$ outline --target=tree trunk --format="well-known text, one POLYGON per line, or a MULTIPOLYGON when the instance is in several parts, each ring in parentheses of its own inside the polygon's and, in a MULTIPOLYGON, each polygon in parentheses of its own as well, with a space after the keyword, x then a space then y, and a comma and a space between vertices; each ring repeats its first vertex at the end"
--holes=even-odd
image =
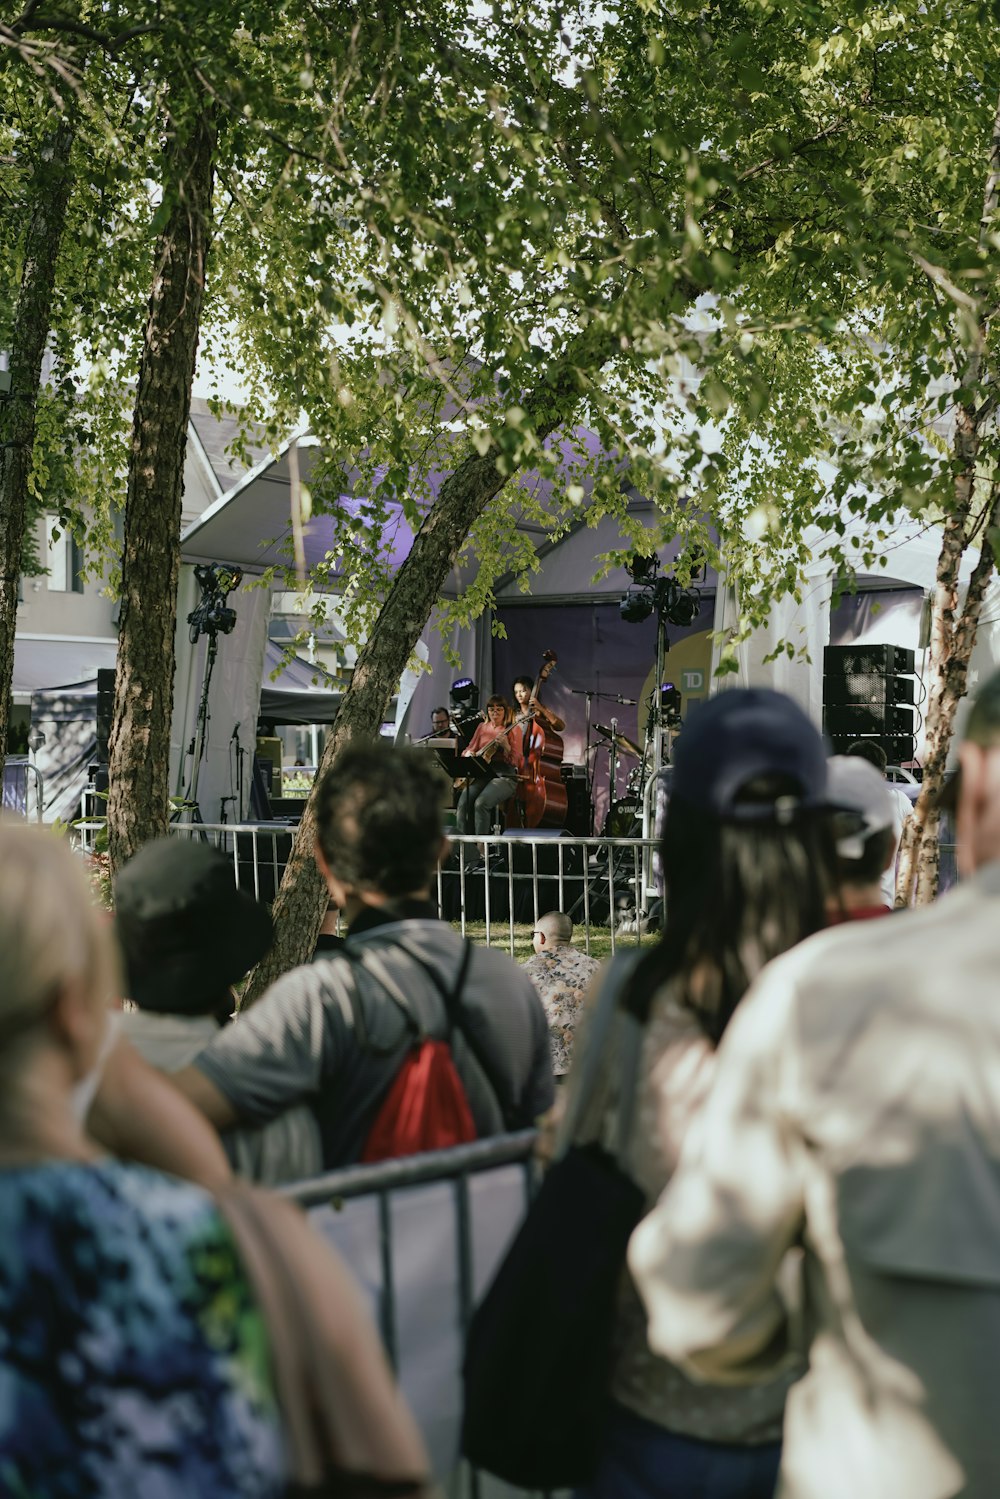
MULTIPOLYGON (((904 837, 897 879, 897 903, 930 902, 937 894, 939 870, 937 795, 943 782, 958 704, 967 691, 969 663, 975 644, 984 593, 995 568, 989 533, 1000 521, 1000 486, 994 482, 980 515, 975 515, 976 473, 984 425, 995 420, 994 386, 997 373, 987 367, 987 334, 994 307, 980 307, 976 339, 957 378, 963 395, 956 412, 953 451, 955 472, 953 505, 945 522, 932 610, 929 664, 931 678, 926 716, 927 732, 921 791, 904 837), (959 574, 964 553, 977 537, 981 550, 964 601, 959 608, 959 574)), ((1000 188, 1000 103, 998 99, 979 236, 980 249, 988 250, 988 238, 996 221, 1000 188)))
POLYGON ((167 832, 169 803, 169 751, 175 659, 174 640, 180 557, 179 543, 185 449, 212 220, 213 161, 216 136, 214 115, 207 109, 169 119, 163 190, 169 212, 157 243, 134 415, 128 475, 122 567, 122 603, 109 769, 108 828, 112 866, 117 868, 147 840, 167 832))
MULTIPOLYGON (((498 445, 492 444, 485 454, 470 453, 446 479, 401 568, 360 655, 317 772, 317 783, 351 740, 376 738, 393 694, 461 547, 478 518, 511 477, 498 445)), ((310 958, 326 906, 326 889, 313 858, 316 836, 313 796, 309 796, 273 910, 277 938, 271 952, 253 973, 244 1003, 252 1003, 280 974, 310 958)), ((579 334, 554 372, 524 404, 529 425, 540 443, 568 418, 579 400, 587 378, 611 354, 612 342, 606 334, 587 332, 579 334)))
POLYGON ((958 611, 958 572, 966 543, 949 518, 939 560, 933 612, 930 655, 931 679, 927 712, 928 731, 921 789, 912 817, 907 822, 897 883, 897 901, 908 903, 912 893, 918 904, 929 903, 937 895, 939 870, 938 816, 935 803, 944 778, 958 704, 967 691, 968 668, 975 643, 985 590, 994 570, 994 559, 986 534, 1000 523, 1000 486, 992 487, 986 521, 981 529, 984 541, 962 608, 958 611))
POLYGON ((10 392, 0 395, 0 683, 0 775, 5 761, 10 697, 13 674, 16 616, 36 424, 36 408, 44 353, 49 333, 57 264, 71 185, 69 162, 75 127, 65 119, 57 126, 41 150, 30 189, 31 208, 24 236, 24 255, 20 287, 14 312, 9 359, 10 392))

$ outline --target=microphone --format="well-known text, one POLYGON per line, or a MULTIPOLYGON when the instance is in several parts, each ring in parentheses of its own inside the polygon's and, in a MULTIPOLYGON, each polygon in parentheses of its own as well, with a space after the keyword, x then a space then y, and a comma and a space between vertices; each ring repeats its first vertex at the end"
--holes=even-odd
POLYGON ((241 722, 237 721, 232 732, 231 738, 231 742, 238 742, 239 730, 241 726, 241 722))
POLYGON ((636 700, 621 696, 616 696, 615 701, 623 705, 638 705, 638 700, 636 700))

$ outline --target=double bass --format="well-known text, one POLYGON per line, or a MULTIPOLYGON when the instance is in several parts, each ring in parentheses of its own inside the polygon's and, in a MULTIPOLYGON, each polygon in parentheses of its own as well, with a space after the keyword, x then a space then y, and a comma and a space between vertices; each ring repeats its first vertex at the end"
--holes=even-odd
MULTIPOLYGON (((561 736, 534 715, 522 727, 524 754, 516 798, 521 805, 524 827, 563 827, 566 818, 568 799, 562 775, 563 743, 561 736)), ((530 711, 536 702, 538 691, 558 664, 554 651, 546 650, 526 708, 530 711)))

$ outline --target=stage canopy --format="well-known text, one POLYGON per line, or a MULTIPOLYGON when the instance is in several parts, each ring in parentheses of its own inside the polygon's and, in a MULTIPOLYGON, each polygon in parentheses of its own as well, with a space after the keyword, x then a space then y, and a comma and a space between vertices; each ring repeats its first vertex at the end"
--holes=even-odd
MULTIPOLYGON (((632 549, 614 516, 587 524, 591 482, 586 480, 578 520, 554 541, 545 526, 519 512, 518 488, 525 485, 554 513, 552 482, 527 473, 508 493, 520 540, 530 542, 535 568, 526 573, 521 559, 494 587, 495 607, 470 625, 445 625, 437 610, 421 637, 429 669, 416 678, 399 730, 416 738, 429 731, 431 708, 446 701, 455 675, 473 675, 483 701, 493 689, 509 694, 513 675, 537 673, 543 648, 554 648, 561 662, 545 693, 567 724, 566 757, 584 762, 590 717, 590 755, 594 757, 594 725, 616 719, 620 731, 640 742, 656 659, 655 621, 631 625, 621 619, 618 606, 632 581, 622 568, 595 579, 601 555, 632 549), (462 665, 450 664, 449 650, 462 665)), ((798 598, 788 597, 773 608, 769 625, 738 647, 735 674, 717 678, 720 644, 737 622, 735 590, 712 572, 700 580, 701 607, 690 627, 668 629, 670 647, 663 674, 681 688, 685 707, 711 690, 737 684, 773 685, 792 694, 819 723, 822 714, 822 650, 828 642, 890 643, 914 649, 920 662, 926 643, 925 601, 933 588, 941 537, 939 529, 904 518, 881 548, 887 564, 856 578, 856 592, 831 609, 835 570, 823 533, 815 532, 812 558, 798 598), (792 657, 776 647, 787 640, 797 649, 792 657)), ((290 542, 288 446, 264 461, 183 534, 184 559, 233 562, 254 573, 289 558, 290 542)), ((991 586, 970 684, 1000 660, 1000 586, 991 586)), ((408 555, 413 533, 397 507, 391 510, 381 543, 396 566, 408 555)), ((323 560, 335 537, 332 518, 315 514, 305 527, 306 562, 323 560)), ((622 494, 630 519, 651 531, 658 521, 655 507, 630 487, 623 473, 622 494)), ((458 597, 476 577, 476 558, 467 551, 442 590, 446 600, 458 597)), ((298 459, 306 483, 320 452, 309 439, 299 438, 298 459)), ((581 428, 574 433, 569 448, 597 453, 597 437, 581 428)), ((350 493, 354 476, 345 469, 343 504, 348 511, 360 502, 350 493)), ((659 549, 664 571, 669 571, 681 541, 659 549)), ((865 536, 856 519, 847 516, 848 540, 865 536)), ((620 766, 618 792, 624 790, 630 766, 620 766)), ((339 576, 334 569, 329 586, 336 591, 339 576)), ((435 491, 443 476, 434 474, 430 486, 435 491)))
MULTIPOLYGON (((61 686, 40 688, 31 693, 31 723, 46 736, 34 760, 43 780, 43 805, 45 821, 75 818, 97 751, 97 672, 88 678, 61 686)), ((265 649, 265 675, 260 691, 259 716, 276 725, 297 724, 332 724, 339 708, 341 694, 313 684, 317 668, 299 656, 285 662, 279 645, 268 642, 265 649), (280 668, 278 676, 272 681, 271 673, 280 668)), ((252 744, 256 728, 256 721, 248 721, 241 742, 247 748, 252 744)), ((114 668, 114 653, 100 665, 114 668)), ((225 752, 227 776, 232 754, 225 752)), ((225 653, 225 637, 220 642, 220 657, 225 653)))

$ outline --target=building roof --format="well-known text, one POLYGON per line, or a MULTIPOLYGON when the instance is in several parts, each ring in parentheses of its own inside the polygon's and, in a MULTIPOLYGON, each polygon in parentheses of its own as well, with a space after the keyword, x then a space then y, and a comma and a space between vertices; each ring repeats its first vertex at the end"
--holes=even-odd
POLYGON ((262 428, 256 424, 249 424, 246 438, 246 458, 238 456, 232 451, 243 435, 243 423, 238 413, 232 410, 216 415, 206 399, 194 397, 191 403, 190 420, 221 490, 224 494, 234 487, 246 474, 271 453, 262 428))

